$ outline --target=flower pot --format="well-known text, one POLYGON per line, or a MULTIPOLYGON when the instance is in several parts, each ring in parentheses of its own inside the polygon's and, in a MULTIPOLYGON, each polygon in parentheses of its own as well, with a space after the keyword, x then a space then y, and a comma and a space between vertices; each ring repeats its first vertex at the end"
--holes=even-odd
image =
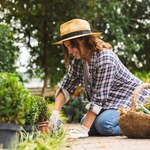
POLYGON ((37 127, 38 131, 40 131, 45 134, 49 134, 49 121, 45 121, 43 122, 39 122, 38 125, 38 129, 37 127))
POLYGON ((2 147, 2 148, 6 149, 10 148, 14 148, 19 140, 19 133, 21 129, 20 126, 16 125, 17 124, 7 123, 0 123, 0 144, 2 147))
POLYGON ((27 133, 30 133, 38 131, 37 130, 37 124, 33 125, 24 125, 23 128, 27 133))

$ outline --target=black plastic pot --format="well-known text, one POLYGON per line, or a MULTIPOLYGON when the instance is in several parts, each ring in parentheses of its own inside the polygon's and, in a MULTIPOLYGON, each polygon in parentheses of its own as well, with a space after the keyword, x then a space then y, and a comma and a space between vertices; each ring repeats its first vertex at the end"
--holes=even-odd
POLYGON ((37 130, 37 125, 36 124, 34 125, 25 125, 24 124, 23 129, 28 133, 36 132, 37 130))
POLYGON ((18 125, 10 123, 0 123, 0 145, 1 145, 3 149, 14 148, 18 142, 19 140, 20 127, 18 125))

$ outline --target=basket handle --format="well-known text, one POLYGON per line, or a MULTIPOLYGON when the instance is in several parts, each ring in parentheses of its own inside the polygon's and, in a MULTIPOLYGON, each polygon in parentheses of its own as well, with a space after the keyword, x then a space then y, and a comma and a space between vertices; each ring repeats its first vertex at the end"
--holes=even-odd
POLYGON ((148 83, 144 83, 142 84, 137 87, 136 88, 133 93, 132 97, 131 110, 131 111, 135 111, 136 109, 136 105, 140 92, 145 89, 150 89, 150 84, 148 83))

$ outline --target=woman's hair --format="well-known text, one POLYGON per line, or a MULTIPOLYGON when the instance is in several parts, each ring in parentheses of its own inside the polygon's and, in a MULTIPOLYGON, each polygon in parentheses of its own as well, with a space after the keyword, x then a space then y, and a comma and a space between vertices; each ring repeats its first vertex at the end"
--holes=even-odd
MULTIPOLYGON (((85 58, 86 59, 90 62, 90 58, 91 58, 92 51, 103 50, 109 50, 107 49, 111 50, 112 48, 112 46, 108 43, 105 42, 97 37, 90 35, 89 36, 85 36, 69 40, 72 47, 77 47, 75 48, 79 49, 79 51, 81 58, 85 58)), ((69 56, 67 48, 63 45, 65 50, 65 65, 68 69, 69 62, 70 60, 70 56, 69 56)))

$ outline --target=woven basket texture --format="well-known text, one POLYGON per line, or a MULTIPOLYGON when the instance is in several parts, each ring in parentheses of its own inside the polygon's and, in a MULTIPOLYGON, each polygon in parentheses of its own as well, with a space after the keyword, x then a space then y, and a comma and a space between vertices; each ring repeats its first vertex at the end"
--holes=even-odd
POLYGON ((150 114, 146 114, 142 112, 138 112, 137 113, 136 108, 138 97, 141 91, 145 89, 150 89, 150 84, 146 83, 143 83, 143 84, 137 87, 133 93, 132 98, 132 102, 131 107, 128 111, 124 113, 120 113, 119 120, 118 119, 120 127, 124 135, 125 135, 130 138, 150 138, 150 114))

